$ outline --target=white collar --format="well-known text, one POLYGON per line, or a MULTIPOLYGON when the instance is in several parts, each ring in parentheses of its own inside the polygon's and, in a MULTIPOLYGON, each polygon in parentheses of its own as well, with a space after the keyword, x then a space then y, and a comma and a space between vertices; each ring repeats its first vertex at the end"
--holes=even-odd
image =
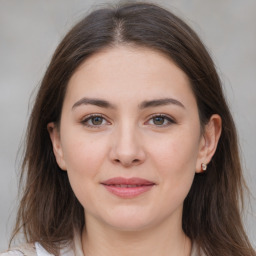
MULTIPOLYGON (((63 247, 60 252, 60 255, 63 256, 84 256, 82 249, 81 236, 82 235, 78 233, 80 232, 74 232, 74 238, 72 242, 67 246, 63 247)), ((55 255, 51 254, 44 249, 41 245, 40 243, 36 242, 35 245, 37 256, 53 256, 55 255)))

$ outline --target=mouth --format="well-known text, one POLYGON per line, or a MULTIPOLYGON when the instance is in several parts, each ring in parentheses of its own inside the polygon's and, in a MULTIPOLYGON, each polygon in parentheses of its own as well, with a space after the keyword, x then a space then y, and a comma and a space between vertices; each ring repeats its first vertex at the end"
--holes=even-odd
POLYGON ((154 182, 136 177, 127 179, 122 177, 117 177, 105 181, 101 183, 106 189, 109 192, 119 197, 124 198, 133 198, 138 196, 150 190, 156 185, 154 182))

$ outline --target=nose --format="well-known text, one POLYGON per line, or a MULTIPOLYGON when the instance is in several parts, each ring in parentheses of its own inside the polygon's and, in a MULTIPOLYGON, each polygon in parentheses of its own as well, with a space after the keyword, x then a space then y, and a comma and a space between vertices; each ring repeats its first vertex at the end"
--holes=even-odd
POLYGON ((112 146, 110 152, 110 157, 111 161, 115 164, 119 164, 125 167, 128 167, 138 165, 144 162, 146 157, 144 146, 142 142, 141 137, 138 131, 136 131, 136 127, 132 127, 131 125, 124 126, 123 124, 123 126, 118 128, 114 133, 113 135, 112 146))

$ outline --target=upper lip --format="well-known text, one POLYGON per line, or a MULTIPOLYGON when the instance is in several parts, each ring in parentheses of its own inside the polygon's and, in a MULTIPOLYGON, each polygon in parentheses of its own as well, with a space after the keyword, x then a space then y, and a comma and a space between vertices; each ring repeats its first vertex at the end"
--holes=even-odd
POLYGON ((111 178, 102 182, 101 183, 101 184, 106 185, 142 185, 144 186, 149 185, 155 185, 155 183, 151 181, 141 178, 135 177, 129 178, 117 177, 113 177, 115 178, 111 178))

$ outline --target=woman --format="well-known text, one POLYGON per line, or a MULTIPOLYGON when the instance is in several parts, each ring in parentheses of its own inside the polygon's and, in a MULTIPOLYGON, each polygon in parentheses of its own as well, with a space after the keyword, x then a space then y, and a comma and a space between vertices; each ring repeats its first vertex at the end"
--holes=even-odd
POLYGON ((235 127, 223 95, 220 82, 212 60, 197 35, 181 20, 171 13, 153 4, 134 3, 94 11, 75 26, 58 46, 42 82, 30 119, 27 135, 27 145, 22 174, 25 185, 13 237, 22 230, 28 243, 8 252, 3 255, 126 255, 193 255, 221 256, 255 255, 243 228, 239 208, 242 202, 244 186, 238 151, 235 127))

